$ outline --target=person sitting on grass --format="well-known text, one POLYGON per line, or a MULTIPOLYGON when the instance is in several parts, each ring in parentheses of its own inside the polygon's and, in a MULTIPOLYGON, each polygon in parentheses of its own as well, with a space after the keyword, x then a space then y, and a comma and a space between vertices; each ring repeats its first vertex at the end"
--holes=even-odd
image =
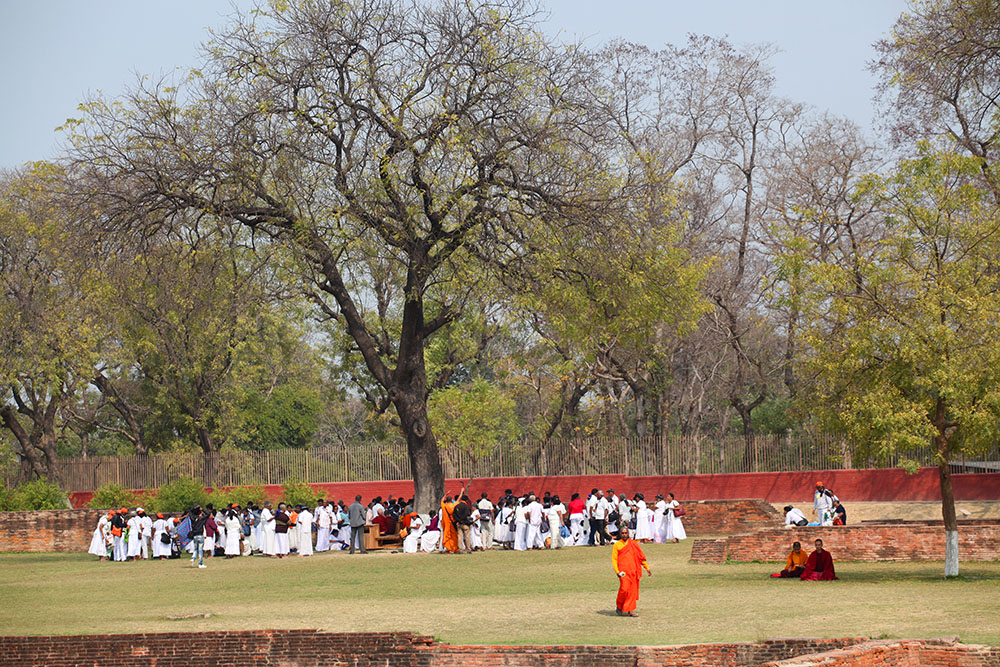
POLYGON ((789 554, 787 559, 786 566, 781 572, 772 574, 771 578, 800 578, 805 569, 805 567, 808 557, 806 553, 802 551, 800 542, 797 541, 792 544, 792 550, 789 554))
POLYGON ((815 551, 810 554, 800 578, 804 581, 816 581, 821 580, 825 581, 837 579, 831 554, 825 550, 821 539, 815 539, 815 551))

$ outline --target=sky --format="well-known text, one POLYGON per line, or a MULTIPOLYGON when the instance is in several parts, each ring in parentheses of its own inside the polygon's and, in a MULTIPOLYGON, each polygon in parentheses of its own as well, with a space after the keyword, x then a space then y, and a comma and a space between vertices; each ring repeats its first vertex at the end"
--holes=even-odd
MULTIPOLYGON (((54 129, 77 114, 77 104, 96 91, 113 96, 135 81, 136 74, 158 75, 198 65, 198 45, 208 37, 207 28, 224 25, 234 6, 251 7, 250 0, 0 0, 0 88, 4 100, 0 107, 0 169, 58 156, 61 137, 54 129)), ((874 79, 865 66, 875 55, 871 45, 887 33, 908 3, 903 0, 632 0, 542 0, 551 14, 546 29, 568 40, 580 39, 594 47, 617 37, 656 48, 684 42, 689 33, 726 37, 736 45, 770 42, 781 50, 771 61, 775 71, 777 93, 791 100, 847 117, 868 130, 873 124, 872 100, 874 79)))

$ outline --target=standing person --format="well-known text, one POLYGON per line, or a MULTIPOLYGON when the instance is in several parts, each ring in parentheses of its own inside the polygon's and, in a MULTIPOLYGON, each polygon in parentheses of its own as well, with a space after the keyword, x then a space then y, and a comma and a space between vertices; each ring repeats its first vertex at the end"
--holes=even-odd
POLYGON ((527 507, 528 519, 528 528, 526 544, 526 549, 540 549, 544 548, 544 542, 541 529, 544 516, 544 506, 536 499, 534 495, 530 495, 527 507))
POLYGON ((364 530, 367 510, 361 502, 362 496, 356 495, 355 500, 348 509, 348 520, 350 528, 350 553, 355 554, 355 545, 359 545, 361 554, 366 554, 366 549, 364 541, 364 530))
POLYGON ((88 553, 98 556, 100 561, 110 558, 110 552, 109 545, 111 544, 110 537, 110 521, 114 515, 112 511, 105 514, 102 514, 93 533, 88 553))
POLYGON ((243 534, 241 522, 238 511, 234 508, 230 508, 225 519, 225 540, 224 553, 226 558, 229 559, 241 555, 241 538, 243 534))
POLYGON ((253 517, 253 521, 251 529, 251 546, 253 550, 259 553, 263 553, 264 544, 262 516, 262 508, 254 505, 252 511, 253 517))
POLYGON ((667 531, 667 505, 662 494, 657 494, 656 499, 655 507, 653 515, 654 533, 654 541, 657 543, 665 543, 667 531))
POLYGON ((272 502, 266 501, 261 512, 261 528, 262 543, 261 550, 267 556, 272 557, 276 555, 276 527, 275 516, 272 510, 272 502))
POLYGON ((458 537, 458 532, 454 515, 455 509, 459 503, 461 497, 465 495, 468 485, 466 485, 461 492, 456 495, 454 501, 451 496, 443 497, 440 504, 441 510, 441 516, 440 527, 442 534, 442 550, 452 553, 457 553, 459 550, 458 537))
POLYGON ((653 531, 653 512, 649 510, 644 500, 644 494, 636 494, 636 510, 635 514, 636 526, 635 539, 642 543, 649 543, 654 538, 653 531))
POLYGON ((493 548, 494 536, 494 522, 495 508, 492 502, 488 498, 488 494, 483 492, 480 499, 477 504, 479 512, 480 535, 484 549, 489 550, 493 548))
POLYGON ((275 514, 275 552, 279 560, 289 553, 289 538, 288 534, 291 523, 291 519, 289 515, 286 511, 287 507, 284 503, 280 503, 275 514))
POLYGON ((219 526, 215 519, 215 512, 211 505, 207 505, 205 514, 207 516, 205 524, 205 558, 214 557, 214 553, 217 542, 217 538, 219 526))
POLYGON ((570 545, 576 546, 584 544, 583 539, 584 534, 583 527, 585 503, 580 497, 580 493, 573 493, 569 503, 568 508, 570 523, 570 545))
POLYGON ((171 554, 172 541, 170 534, 170 521, 164 518, 163 513, 157 513, 157 518, 152 525, 152 558, 157 559, 168 558, 171 554), (166 541, 163 540, 165 535, 166 541))
POLYGON ((315 552, 325 552, 330 550, 330 539, 331 531, 334 526, 334 521, 333 512, 330 506, 331 502, 320 500, 317 506, 314 521, 317 527, 317 532, 315 552))
POLYGON ((150 559, 151 551, 152 527, 153 521, 143 508, 138 508, 137 513, 140 519, 141 539, 141 559, 150 559))
POLYGON ((297 519, 298 535, 298 554, 301 556, 311 556, 313 553, 312 534, 313 518, 311 513, 307 507, 303 506, 300 511, 297 519))
POLYGON ((817 517, 817 521, 822 525, 832 522, 833 501, 839 499, 830 490, 825 488, 823 482, 819 481, 815 484, 814 501, 814 508, 817 517))
POLYGON ((530 500, 526 497, 520 500, 515 507, 514 514, 514 525, 515 529, 514 542, 514 550, 527 550, 528 527, 528 511, 527 506, 530 500))
POLYGON ((473 547, 472 538, 472 525, 474 522, 470 500, 467 495, 462 495, 454 507, 452 513, 457 536, 458 551, 467 553, 472 551, 473 547))
POLYGON ((127 558, 127 546, 125 540, 125 533, 127 529, 127 508, 123 507, 118 510, 111 519, 111 526, 113 561, 125 561, 127 558))
POLYGON ((128 536, 127 539, 127 556, 128 560, 136 560, 141 559, 141 549, 142 533, 141 520, 137 512, 133 512, 130 517, 127 523, 128 536))
POLYGON ((554 499, 550 499, 550 501, 543 506, 543 516, 549 527, 549 549, 560 549, 563 545, 563 540, 561 534, 561 530, 563 526, 563 514, 560 509, 561 505, 552 504, 554 499))
POLYGON ((596 490, 596 502, 592 505, 591 514, 591 535, 588 544, 592 545, 596 545, 596 540, 595 533, 599 538, 602 546, 607 544, 610 539, 606 531, 606 526, 609 514, 611 513, 611 505, 600 490, 596 490))
POLYGON ((677 502, 673 493, 668 493, 669 499, 667 503, 667 531, 666 540, 676 543, 686 538, 686 532, 680 517, 676 516, 674 510, 681 505, 677 502))
POLYGON ((211 517, 201 507, 196 505, 189 513, 190 527, 189 535, 191 539, 192 549, 192 555, 191 562, 193 567, 197 560, 197 567, 203 569, 206 567, 204 563, 205 534, 206 524, 211 517))
POLYGON ((645 556, 637 541, 629 539, 629 531, 626 525, 622 525, 619 530, 619 540, 614 544, 612 554, 612 566, 619 579, 619 589, 616 601, 616 613, 620 615, 637 616, 635 611, 639 594, 639 585, 643 568, 650 577, 652 574, 645 556))

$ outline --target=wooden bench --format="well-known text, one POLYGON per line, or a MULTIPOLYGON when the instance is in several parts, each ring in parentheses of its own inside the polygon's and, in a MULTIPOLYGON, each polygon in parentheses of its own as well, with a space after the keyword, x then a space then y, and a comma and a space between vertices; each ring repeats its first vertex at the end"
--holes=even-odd
POLYGON ((375 525, 366 525, 366 548, 377 549, 384 549, 396 547, 401 549, 403 541, 399 533, 388 534, 382 535, 379 527, 376 523, 375 525))

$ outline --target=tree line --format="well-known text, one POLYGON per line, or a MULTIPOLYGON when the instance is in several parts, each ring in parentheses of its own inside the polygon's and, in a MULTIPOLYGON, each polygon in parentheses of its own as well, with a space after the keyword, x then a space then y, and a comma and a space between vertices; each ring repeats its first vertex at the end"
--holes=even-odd
POLYGON ((141 78, 120 98, 91 97, 67 123, 65 156, 4 174, 0 204, 4 398, 0 418, 26 476, 58 478, 59 453, 307 446, 318 439, 406 438, 419 508, 426 511, 442 494, 441 444, 484 455, 497 441, 524 435, 544 439, 584 433, 639 436, 737 430, 750 442, 758 431, 843 431, 864 442, 855 456, 878 456, 932 445, 937 453, 949 541, 956 529, 948 461, 996 440, 1000 413, 996 327, 1000 192, 996 172, 999 11, 983 0, 916 0, 877 46, 879 140, 849 122, 776 95, 768 45, 741 47, 701 35, 658 50, 617 40, 597 48, 547 37, 541 8, 525 0, 487 2, 392 0, 299 1, 264 5, 210 35, 201 67, 174 78, 141 78))

